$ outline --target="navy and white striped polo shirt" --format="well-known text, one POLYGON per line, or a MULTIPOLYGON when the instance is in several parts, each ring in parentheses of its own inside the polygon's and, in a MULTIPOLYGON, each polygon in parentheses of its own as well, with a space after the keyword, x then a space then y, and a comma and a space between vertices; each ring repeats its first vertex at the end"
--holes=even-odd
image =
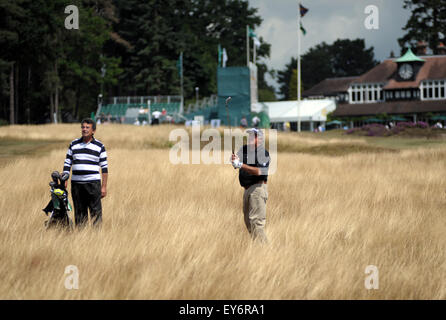
POLYGON ((86 182, 100 181, 101 179, 99 169, 100 167, 103 173, 108 173, 108 166, 106 150, 103 144, 98 140, 93 137, 89 143, 84 143, 82 137, 81 138, 73 140, 70 144, 67 152, 63 171, 69 173, 72 166, 72 181, 81 183, 86 182))

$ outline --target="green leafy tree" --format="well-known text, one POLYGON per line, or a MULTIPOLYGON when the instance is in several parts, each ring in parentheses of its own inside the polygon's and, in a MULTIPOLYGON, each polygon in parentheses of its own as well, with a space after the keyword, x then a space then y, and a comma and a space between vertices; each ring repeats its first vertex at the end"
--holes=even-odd
POLYGON ((285 100, 290 100, 290 95, 289 97, 290 89, 289 87, 293 73, 293 70, 296 69, 297 63, 297 59, 292 57, 290 63, 289 63, 285 66, 284 70, 279 70, 277 73, 277 80, 280 86, 279 89, 279 94, 282 95, 282 99, 285 100))
MULTIPOLYGON (((262 22, 255 8, 251 8, 247 0, 76 0, 69 2, 79 8, 79 30, 65 30, 64 23, 66 16, 63 9, 69 4, 63 0, 18 0, 12 1, 0 0, 0 44, 2 48, 0 55, 0 118, 9 119, 19 123, 52 121, 55 113, 62 119, 79 119, 96 110, 97 96, 101 92, 105 95, 156 95, 179 94, 180 80, 176 66, 180 52, 184 52, 184 85, 186 98, 193 97, 195 87, 200 87, 200 97, 216 93, 217 48, 219 44, 226 49, 229 57, 228 66, 246 65, 246 24, 255 30, 262 22)), ((257 52, 258 62, 259 93, 272 99, 275 91, 265 81, 264 76, 271 72, 262 59, 269 58, 270 46, 260 38, 261 45, 257 52)))
POLYGON ((2 49, 0 56, 0 92, 2 97, 1 101, 2 109, 2 116, 6 119, 12 124, 16 122, 16 101, 17 95, 15 85, 16 81, 18 53, 20 50, 20 35, 18 30, 26 18, 26 11, 20 6, 22 1, 16 1, 0 0, 0 15, 2 18, 0 21, 0 45, 2 49))
MULTIPOLYGON (((267 83, 265 78, 267 74, 274 79, 276 75, 274 70, 269 70, 266 64, 262 61, 257 61, 256 65, 257 65, 258 92, 259 96, 259 101, 276 101, 277 99, 275 92, 275 88, 267 83)), ((263 60, 270 56, 270 44, 264 43, 262 37, 259 38, 261 43, 259 51, 264 58, 263 60)))
MULTIPOLYGON (((301 75, 304 89, 309 89, 324 79, 334 77, 357 76, 366 72, 375 66, 378 62, 374 60, 373 47, 366 49, 364 39, 351 40, 347 39, 343 40, 339 39, 330 45, 324 42, 309 49, 301 58, 301 65, 302 71, 301 75)), ((283 70, 278 71, 278 82, 280 86, 280 93, 283 97, 283 101, 291 99, 290 93, 293 93, 295 98, 297 94, 294 90, 290 88, 290 85, 296 82, 291 80, 294 70, 296 69, 297 59, 293 57, 283 70)))
POLYGON ((43 122, 53 120, 53 115, 57 113, 60 121, 62 110, 78 116, 78 110, 75 106, 81 107, 84 116, 96 108, 96 97, 101 83, 116 83, 116 77, 119 72, 119 58, 101 54, 104 42, 111 38, 111 22, 106 17, 110 18, 110 0, 87 1, 74 0, 70 2, 79 8, 80 22, 80 30, 66 30, 64 26, 66 1, 58 0, 49 1, 41 0, 20 0, 12 2, 0 0, 0 9, 6 18, 4 24, 0 24, 1 42, 4 38, 8 42, 1 47, 9 49, 1 52, 0 57, 1 102, 4 115, 6 97, 5 66, 14 63, 14 87, 14 106, 15 120, 19 122, 43 122), (107 75, 102 79, 100 72, 103 63, 108 64, 107 75))
POLYGON ((303 55, 301 63, 302 72, 301 76, 305 85, 304 87, 306 91, 307 90, 321 81, 327 78, 334 77, 335 75, 333 62, 334 60, 332 46, 324 42, 314 47, 310 48, 308 52, 303 55))
POLYGON ((404 0, 403 8, 411 10, 411 15, 403 29, 406 33, 404 36, 398 39, 401 49, 401 55, 405 52, 407 47, 415 48, 418 41, 426 41, 434 54, 438 54, 438 50, 437 47, 440 41, 444 41, 446 26, 446 0, 404 0))
MULTIPOLYGON (((117 0, 116 4, 118 9, 120 22, 114 27, 121 37, 130 43, 131 49, 120 49, 124 72, 121 78, 121 84, 118 90, 122 94, 148 94, 153 95, 179 93, 179 79, 176 64, 179 54, 183 51, 184 90, 187 99, 193 97, 195 87, 200 87, 200 95, 209 95, 217 91, 216 77, 218 49, 218 45, 227 50, 228 58, 227 66, 235 66, 246 65, 246 24, 254 28, 261 24, 261 18, 256 15, 257 9, 249 7, 248 1, 232 0, 215 0, 203 1, 181 0, 153 0, 144 2, 135 0, 117 0)), ((262 44, 258 51, 258 58, 269 56, 270 46, 261 40, 262 44)))
POLYGON ((97 96, 102 90, 104 86, 117 84, 117 77, 123 71, 119 66, 120 59, 116 57, 111 57, 103 54, 103 46, 110 37, 111 27, 104 18, 98 15, 94 7, 84 7, 80 2, 79 13, 82 17, 82 24, 79 29, 75 32, 68 30, 64 31, 65 43, 63 47, 63 51, 60 57, 60 62, 63 68, 64 85, 68 95, 66 98, 67 111, 70 111, 74 118, 84 117, 88 115, 97 108, 97 96), (71 91, 73 100, 67 98, 71 91), (102 73, 102 68, 104 68, 105 74, 102 73))
MULTIPOLYGON (((292 76, 290 80, 289 87, 288 85, 290 92, 289 90, 288 98, 289 96, 289 100, 297 100, 297 69, 293 69, 292 72, 292 76)), ((303 93, 304 87, 302 80, 301 83, 301 93, 303 93)))
POLYGON ((345 39, 337 39, 330 47, 330 55, 332 68, 334 76, 337 77, 358 76, 366 72, 378 64, 378 62, 374 58, 374 47, 366 48, 364 39, 357 39, 353 40, 345 39))

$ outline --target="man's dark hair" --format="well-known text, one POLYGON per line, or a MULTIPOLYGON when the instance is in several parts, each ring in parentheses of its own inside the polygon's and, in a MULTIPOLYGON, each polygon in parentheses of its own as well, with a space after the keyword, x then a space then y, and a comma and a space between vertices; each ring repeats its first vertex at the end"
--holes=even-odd
POLYGON ((89 118, 86 118, 81 121, 81 125, 83 125, 84 123, 91 124, 92 126, 92 128, 95 132, 96 128, 96 123, 93 119, 89 118))

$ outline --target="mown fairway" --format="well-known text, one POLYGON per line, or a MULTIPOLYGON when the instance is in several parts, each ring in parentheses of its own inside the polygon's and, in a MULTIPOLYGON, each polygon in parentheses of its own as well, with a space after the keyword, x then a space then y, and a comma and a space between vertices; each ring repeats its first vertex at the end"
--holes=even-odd
POLYGON ((446 299, 446 166, 446 144, 441 140, 432 141, 383 138, 351 138, 340 133, 314 134, 278 133, 277 172, 268 179, 267 228, 270 246, 262 246, 252 243, 243 223, 242 208, 243 189, 239 185, 236 172, 229 164, 172 165, 169 160, 169 132, 176 127, 162 126, 157 128, 110 125, 99 126, 96 135, 106 146, 109 159, 108 195, 103 201, 103 228, 99 231, 87 230, 70 234, 42 229, 46 218, 42 210, 50 198, 48 182, 52 171, 61 170, 69 142, 80 135, 80 125, 0 126, 0 299, 446 299), (365 267, 373 264, 379 268, 379 290, 365 290, 365 267), (68 264, 79 268, 79 290, 67 290, 64 285, 68 264))

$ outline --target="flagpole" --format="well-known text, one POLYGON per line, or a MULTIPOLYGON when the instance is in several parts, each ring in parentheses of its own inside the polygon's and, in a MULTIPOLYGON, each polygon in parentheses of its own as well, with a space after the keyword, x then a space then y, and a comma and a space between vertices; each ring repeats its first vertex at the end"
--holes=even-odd
POLYGON ((298 47, 297 68, 297 102, 298 122, 297 131, 301 133, 301 122, 300 112, 301 90, 301 63, 300 59, 301 41, 301 28, 300 30, 301 23, 300 2, 299 0, 298 3, 298 28, 297 26, 298 34, 298 47))
POLYGON ((255 42, 255 40, 253 37, 253 43, 254 41, 253 46, 253 62, 255 66, 256 63, 256 46, 257 46, 255 42))
POLYGON ((247 50, 247 66, 249 66, 249 27, 247 24, 246 29, 246 34, 247 50))
POLYGON ((184 103, 183 80, 183 53, 182 51, 180 55, 181 73, 181 108, 180 112, 181 114, 184 110, 184 103))

